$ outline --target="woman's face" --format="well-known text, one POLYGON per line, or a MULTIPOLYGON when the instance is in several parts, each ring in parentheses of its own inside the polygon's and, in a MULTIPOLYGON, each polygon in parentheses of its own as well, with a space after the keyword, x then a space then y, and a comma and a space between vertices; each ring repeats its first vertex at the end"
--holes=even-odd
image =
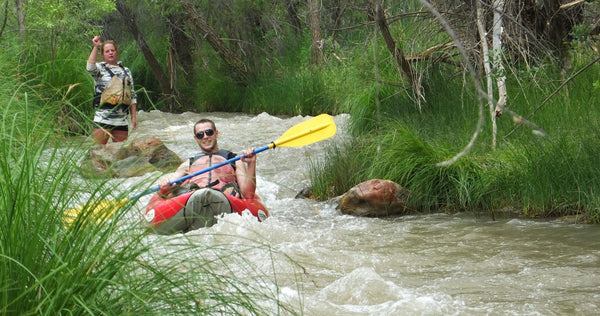
POLYGON ((102 56, 104 61, 109 64, 115 65, 118 61, 118 53, 115 47, 112 43, 108 43, 103 46, 102 56))

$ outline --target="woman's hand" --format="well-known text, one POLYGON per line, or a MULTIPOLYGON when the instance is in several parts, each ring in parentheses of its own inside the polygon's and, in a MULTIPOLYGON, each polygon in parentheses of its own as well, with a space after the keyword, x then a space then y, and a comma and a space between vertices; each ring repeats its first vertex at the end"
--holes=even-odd
POLYGON ((97 47, 100 43, 101 38, 98 34, 97 36, 95 36, 92 40, 94 46, 97 47))

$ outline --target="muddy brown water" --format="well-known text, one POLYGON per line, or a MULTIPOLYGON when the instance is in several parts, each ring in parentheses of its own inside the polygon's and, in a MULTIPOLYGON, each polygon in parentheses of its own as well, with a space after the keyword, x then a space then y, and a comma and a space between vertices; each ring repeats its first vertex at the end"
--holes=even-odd
MULTIPOLYGON (((149 236, 147 241, 156 245, 157 253, 168 252, 174 243, 182 241, 236 250, 255 271, 249 275, 247 266, 228 268, 227 273, 237 273, 254 287, 267 290, 299 314, 310 315, 597 315, 600 306, 600 226, 567 223, 559 220, 494 219, 485 216, 436 214, 400 217, 392 219, 360 218, 343 215, 335 208, 335 203, 295 199, 297 193, 310 184, 308 176, 308 160, 322 158, 326 147, 345 140, 344 126, 349 117, 342 115, 334 117, 339 131, 335 137, 315 144, 299 148, 277 148, 258 155, 258 192, 272 215, 266 222, 258 223, 252 218, 231 214, 220 219, 217 225, 181 235, 165 237, 149 236), (255 277, 256 272, 265 277, 255 277)), ((196 120, 205 117, 215 120, 220 133, 219 145, 223 148, 238 152, 247 147, 260 148, 275 140, 289 128, 310 117, 279 118, 267 114, 251 115, 224 113, 194 113, 172 114, 157 112, 139 112, 139 127, 130 137, 156 136, 184 160, 199 150, 192 137, 192 126, 196 120)), ((189 253, 188 262, 199 261, 200 254, 189 253)), ((140 199, 140 210, 149 197, 140 199)), ((133 184, 141 179, 135 178, 127 181, 133 184)))

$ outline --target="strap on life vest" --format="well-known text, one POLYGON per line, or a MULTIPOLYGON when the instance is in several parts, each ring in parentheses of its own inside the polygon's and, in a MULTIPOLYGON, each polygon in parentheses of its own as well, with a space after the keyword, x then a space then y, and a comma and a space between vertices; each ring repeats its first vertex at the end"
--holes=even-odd
MULTIPOLYGON (((236 154, 232 152, 227 150, 222 149, 217 152, 213 154, 218 155, 228 160, 229 160, 237 156, 236 154)), ((194 161, 195 161, 200 158, 208 155, 202 152, 194 156, 189 158, 189 167, 191 167, 194 161)), ((235 162, 230 163, 230 164, 233 168, 235 171, 236 167, 235 162)))
MULTIPOLYGON (((201 152, 192 157, 189 158, 189 167, 191 168, 193 162, 202 157, 207 156, 217 155, 229 160, 237 156, 236 154, 232 152, 227 150, 222 149, 217 152, 213 154, 208 154, 201 152)), ((208 182, 207 188, 211 188, 216 185, 220 183, 219 178, 211 182, 212 178, 212 169, 209 173, 208 182)), ((234 183, 237 190, 232 190, 234 191, 233 196, 241 196, 239 188, 236 183, 234 183)), ((235 162, 231 162, 230 164, 235 171, 236 169, 235 162)), ((212 164, 212 160, 213 159, 209 158, 209 168, 212 164)), ((231 187, 229 187, 226 185, 221 191, 225 188, 229 188, 231 191, 231 187)))
MULTIPOLYGON (((93 106, 97 108, 98 106, 99 108, 100 104, 102 92, 95 92, 93 100, 93 106)), ((102 69, 107 71, 112 79, 116 74, 114 74, 108 65, 108 64, 103 62, 102 65, 102 69)), ((122 63, 118 61, 117 65, 122 68, 123 72, 126 77, 126 71, 122 63)), ((125 88, 124 90, 125 84, 125 78, 120 78, 123 84, 123 94, 125 90, 125 88)), ((114 107, 109 107, 112 108, 114 107)))

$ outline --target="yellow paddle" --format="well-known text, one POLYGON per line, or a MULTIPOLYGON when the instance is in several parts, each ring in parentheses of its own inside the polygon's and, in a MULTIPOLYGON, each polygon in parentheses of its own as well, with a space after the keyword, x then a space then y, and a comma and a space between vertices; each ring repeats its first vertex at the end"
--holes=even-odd
MULTIPOLYGON (((311 119, 298 124, 289 129, 277 140, 268 145, 252 151, 255 154, 278 147, 299 147, 311 144, 328 138, 336 134, 337 129, 332 117, 326 114, 321 114, 311 119)), ((86 205, 81 206, 64 211, 63 218, 67 225, 71 225, 76 218, 81 214, 84 209, 90 212, 85 214, 87 218, 91 218, 97 222, 111 217, 114 212, 130 200, 138 198, 142 196, 159 190, 160 186, 156 186, 148 190, 133 196, 129 199, 125 199, 118 201, 111 201, 111 200, 95 202, 90 202, 86 205)), ((191 174, 170 182, 171 186, 198 175, 218 168, 241 159, 244 155, 241 155, 191 174)))

